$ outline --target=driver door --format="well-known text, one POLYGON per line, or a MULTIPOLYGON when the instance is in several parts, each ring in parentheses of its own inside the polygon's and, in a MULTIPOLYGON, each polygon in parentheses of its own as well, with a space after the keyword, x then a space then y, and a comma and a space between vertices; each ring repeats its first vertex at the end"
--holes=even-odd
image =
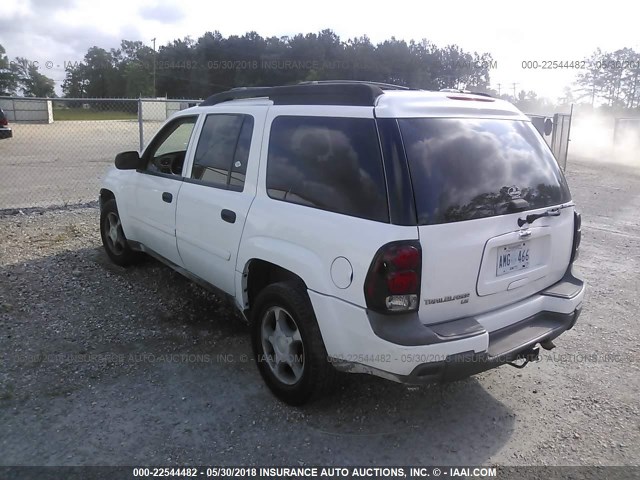
POLYGON ((175 226, 175 218, 178 193, 182 185, 183 172, 182 172, 196 122, 197 116, 178 117, 166 125, 154 138, 142 156, 146 166, 138 172, 131 215, 136 226, 136 240, 140 241, 145 247, 177 265, 183 266, 177 248, 175 226))

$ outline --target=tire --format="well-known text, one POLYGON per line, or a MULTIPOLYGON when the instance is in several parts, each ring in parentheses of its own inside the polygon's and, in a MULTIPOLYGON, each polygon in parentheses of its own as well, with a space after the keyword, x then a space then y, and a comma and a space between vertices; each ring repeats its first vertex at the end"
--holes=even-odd
POLYGON ((298 406, 329 392, 334 387, 337 372, 329 362, 326 351, 311 303, 304 287, 298 282, 288 281, 269 285, 260 292, 252 309, 251 322, 251 332, 253 352, 259 372, 270 390, 280 399, 290 405, 298 406))
POLYGON ((121 224, 115 199, 110 199, 103 204, 100 215, 100 231, 103 245, 107 254, 113 263, 122 267, 126 267, 139 261, 140 257, 140 253, 132 250, 129 245, 123 231, 121 224))

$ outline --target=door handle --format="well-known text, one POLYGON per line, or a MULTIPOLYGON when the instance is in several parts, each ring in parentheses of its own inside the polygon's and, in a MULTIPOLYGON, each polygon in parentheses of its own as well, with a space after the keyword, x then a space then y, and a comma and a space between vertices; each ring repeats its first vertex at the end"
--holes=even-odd
POLYGON ((162 200, 167 203, 171 203, 173 197, 171 193, 167 192, 163 192, 162 195, 162 200))
POLYGON ((225 221, 229 223, 235 223, 236 219, 236 213, 232 211, 227 209, 223 209, 221 212, 221 218, 225 221))

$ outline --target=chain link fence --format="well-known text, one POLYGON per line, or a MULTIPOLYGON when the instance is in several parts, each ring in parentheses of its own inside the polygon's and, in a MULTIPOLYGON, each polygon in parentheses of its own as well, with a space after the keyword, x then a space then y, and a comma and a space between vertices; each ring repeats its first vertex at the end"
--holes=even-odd
POLYGON ((41 99, 0 97, 0 107, 5 113, 13 132, 12 138, 0 140, 0 210, 17 208, 38 207, 84 203, 96 200, 100 184, 100 179, 111 166, 117 153, 128 150, 140 150, 155 134, 165 120, 177 111, 197 105, 202 100, 138 99, 41 99))

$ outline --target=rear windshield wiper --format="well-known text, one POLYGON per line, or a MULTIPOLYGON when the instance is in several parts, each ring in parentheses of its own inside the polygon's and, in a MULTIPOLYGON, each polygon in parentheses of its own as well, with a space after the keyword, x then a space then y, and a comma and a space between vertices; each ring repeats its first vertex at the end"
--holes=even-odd
POLYGON ((518 222, 517 221, 519 228, 526 224, 532 224, 536 220, 543 217, 560 216, 561 214, 561 208, 554 208, 546 211, 542 213, 534 214, 527 215, 524 219, 519 217, 518 222))

